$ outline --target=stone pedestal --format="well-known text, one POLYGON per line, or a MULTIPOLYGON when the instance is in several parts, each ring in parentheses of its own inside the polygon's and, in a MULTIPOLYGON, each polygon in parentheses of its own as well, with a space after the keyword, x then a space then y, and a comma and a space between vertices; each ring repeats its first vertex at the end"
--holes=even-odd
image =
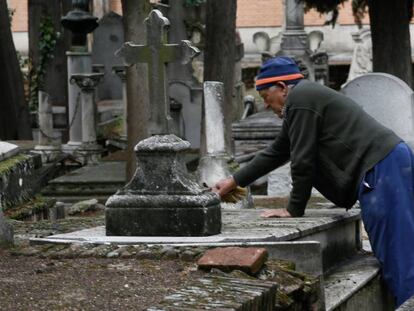
POLYGON ((73 74, 80 74, 92 72, 91 57, 91 53, 87 52, 69 52, 66 53, 67 57, 69 82, 68 85, 68 112, 69 140, 62 148, 64 152, 72 154, 82 145, 82 106, 80 98, 81 90, 77 86, 70 83, 70 79, 73 74))
POLYGON ((219 234, 221 230, 221 214, 219 197, 215 193, 208 192, 197 184, 188 173, 183 158, 183 153, 190 148, 190 144, 174 135, 155 135, 136 144, 135 150, 137 157, 137 169, 135 175, 128 185, 109 198, 106 204, 106 235, 111 236, 205 236, 219 234))
POLYGON ((39 91, 39 105, 38 109, 39 127, 39 138, 38 145, 35 146, 35 152, 41 154, 42 162, 45 163, 52 161, 60 154, 60 145, 56 144, 54 140, 53 121, 53 117, 52 106, 49 100, 49 95, 43 91, 39 91))
POLYGON ((96 123, 96 108, 94 98, 94 94, 96 87, 104 75, 100 73, 93 73, 91 74, 75 74, 71 76, 71 83, 77 85, 81 90, 80 99, 82 111, 82 133, 81 137, 82 141, 81 145, 77 148, 75 152, 81 159, 85 163, 96 163, 100 158, 102 150, 101 146, 97 144, 96 123))

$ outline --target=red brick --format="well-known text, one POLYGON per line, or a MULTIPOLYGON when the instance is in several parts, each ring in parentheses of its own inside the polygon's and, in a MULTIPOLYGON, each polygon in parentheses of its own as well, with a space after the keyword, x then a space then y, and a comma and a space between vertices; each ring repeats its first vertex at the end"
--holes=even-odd
POLYGON ((241 270, 250 274, 254 274, 260 270, 267 258, 268 254, 267 250, 263 248, 250 247, 246 248, 240 247, 225 247, 223 248, 216 248, 207 250, 197 263, 199 268, 208 270, 212 268, 216 268, 228 272, 234 270, 241 270))

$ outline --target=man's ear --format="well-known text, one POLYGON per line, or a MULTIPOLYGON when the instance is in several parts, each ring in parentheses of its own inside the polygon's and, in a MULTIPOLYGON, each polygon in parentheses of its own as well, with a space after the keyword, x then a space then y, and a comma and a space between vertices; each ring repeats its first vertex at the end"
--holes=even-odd
POLYGON ((288 87, 285 82, 281 81, 276 83, 278 84, 278 86, 282 89, 283 93, 283 95, 285 95, 286 96, 288 92, 288 87))

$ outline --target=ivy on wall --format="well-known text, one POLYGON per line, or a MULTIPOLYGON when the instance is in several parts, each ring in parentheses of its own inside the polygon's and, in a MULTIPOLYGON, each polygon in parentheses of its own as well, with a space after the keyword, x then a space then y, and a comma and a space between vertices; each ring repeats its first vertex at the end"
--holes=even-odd
POLYGON ((44 81, 47 64, 55 56, 53 55, 56 45, 57 41, 60 37, 60 33, 55 31, 53 22, 51 16, 44 16, 40 24, 39 31, 39 57, 38 64, 35 68, 31 68, 31 73, 29 101, 30 108, 33 112, 33 110, 37 110, 38 104, 38 91, 45 88, 44 81))
POLYGON ((194 6, 198 6, 206 1, 204 0, 186 0, 185 2, 185 6, 189 6, 187 7, 194 6))

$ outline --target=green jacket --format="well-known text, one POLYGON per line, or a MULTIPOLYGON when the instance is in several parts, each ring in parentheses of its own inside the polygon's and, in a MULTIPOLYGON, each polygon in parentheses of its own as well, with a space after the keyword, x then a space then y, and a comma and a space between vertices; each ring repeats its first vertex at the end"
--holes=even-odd
POLYGON ((302 216, 313 187, 336 205, 349 208, 356 202, 359 186, 365 173, 386 156, 401 140, 396 134, 379 123, 369 115, 358 105, 349 98, 329 88, 316 83, 303 80, 289 92, 285 105, 284 119, 281 132, 272 144, 262 151, 246 166, 236 172, 233 176, 238 185, 245 186, 291 160, 292 188, 287 209, 293 217, 302 216))

